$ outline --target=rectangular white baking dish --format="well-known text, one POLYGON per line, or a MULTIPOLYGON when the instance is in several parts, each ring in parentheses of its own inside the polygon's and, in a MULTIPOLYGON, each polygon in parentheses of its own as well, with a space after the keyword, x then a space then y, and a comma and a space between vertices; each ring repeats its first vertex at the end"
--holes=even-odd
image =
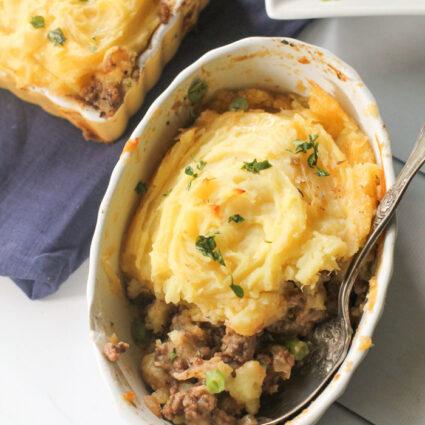
POLYGON ((146 50, 142 52, 137 60, 137 66, 141 70, 137 83, 128 90, 122 103, 113 116, 107 118, 99 116, 99 112, 95 109, 68 97, 62 97, 54 95, 45 87, 37 87, 33 86, 20 88, 16 87, 15 80, 4 73, 0 73, 0 88, 8 89, 16 95, 26 101, 37 104, 50 113, 68 120, 81 129, 86 139, 108 143, 117 139, 124 131, 131 116, 140 108, 147 93, 157 82, 164 66, 176 53, 184 35, 195 25, 200 12, 207 4, 209 0, 175 0, 171 14, 171 17, 168 22, 160 25, 154 32, 146 50))
POLYGON ((425 15, 425 0, 324 0, 265 0, 267 15, 273 19, 295 19, 318 18, 342 16, 358 16, 381 15, 425 15))

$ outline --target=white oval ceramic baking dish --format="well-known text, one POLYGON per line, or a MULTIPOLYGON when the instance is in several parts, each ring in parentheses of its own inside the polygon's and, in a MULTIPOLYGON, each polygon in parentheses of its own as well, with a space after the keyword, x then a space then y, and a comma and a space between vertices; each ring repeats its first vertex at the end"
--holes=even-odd
MULTIPOLYGON (((140 353, 135 345, 115 363, 108 362, 101 354, 101 349, 107 337, 115 332, 120 339, 132 343, 130 332, 131 315, 120 281, 119 254, 122 238, 134 210, 140 199, 134 190, 139 180, 148 181, 159 164, 164 153, 170 148, 177 130, 187 122, 189 114, 188 107, 182 102, 192 81, 196 78, 202 78, 208 84, 208 96, 220 88, 232 88, 255 87, 284 92, 289 91, 304 95, 308 93, 309 81, 314 81, 337 99, 343 107, 359 124, 370 140, 378 163, 382 168, 382 179, 388 187, 394 180, 390 142, 373 97, 354 70, 326 50, 292 39, 282 38, 248 38, 209 52, 178 75, 166 91, 154 102, 128 142, 112 174, 108 188, 101 205, 96 228, 91 248, 88 284, 88 301, 90 313, 90 330, 101 371, 129 424, 165 424, 163 420, 155 416, 143 403, 143 396, 148 393, 138 372, 140 353), (127 391, 135 391, 134 404, 123 401, 122 394, 127 391)), ((369 348, 373 331, 382 312, 385 297, 392 270, 394 245, 396 231, 394 223, 387 230, 379 255, 376 282, 372 289, 360 324, 347 357, 334 379, 305 411, 292 420, 291 425, 314 424, 325 411, 344 391, 350 378, 369 348)))
POLYGON ((140 55, 137 60, 137 66, 140 71, 137 82, 127 92, 122 103, 113 116, 107 118, 100 116, 97 110, 69 97, 53 95, 48 88, 32 86, 20 88, 16 86, 14 78, 0 71, 0 88, 8 89, 16 95, 26 101, 37 104, 50 113, 68 120, 81 129, 86 139, 108 143, 117 139, 124 131, 131 116, 140 108, 147 93, 157 82, 164 66, 175 54, 185 34, 197 21, 200 11, 205 7, 209 0, 177 0, 172 3, 171 17, 167 23, 160 24, 153 34, 147 47, 140 55))

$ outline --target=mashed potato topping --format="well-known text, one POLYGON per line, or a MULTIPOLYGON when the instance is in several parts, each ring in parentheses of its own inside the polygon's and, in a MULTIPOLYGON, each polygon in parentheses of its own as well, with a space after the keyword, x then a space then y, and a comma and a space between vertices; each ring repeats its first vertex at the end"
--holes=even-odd
POLYGON ((0 17, 0 71, 13 77, 18 87, 32 86, 48 87, 57 95, 80 95, 89 78, 95 74, 105 73, 105 61, 112 50, 121 46, 125 48, 129 57, 133 57, 145 49, 153 32, 160 25, 159 0, 122 0, 118 1, 104 0, 91 1, 65 0, 1 0, 2 15, 0 17))
MULTIPOLYGON (((254 89, 237 93, 249 102, 248 110, 227 111, 221 114, 209 108, 203 112, 192 127, 181 132, 176 143, 163 160, 144 197, 131 224, 123 249, 121 262, 124 272, 137 280, 140 291, 148 287, 158 299, 170 303, 187 305, 194 320, 223 323, 241 335, 252 335, 286 315, 289 307, 287 293, 290 280, 303 290, 307 301, 317 309, 325 309, 320 283, 320 272, 338 270, 341 264, 355 254, 370 231, 371 220, 377 204, 377 191, 379 171, 367 139, 354 121, 346 114, 335 100, 316 85, 312 85, 308 102, 296 96, 281 96, 254 89)), ((220 95, 214 109, 220 111, 220 95)))

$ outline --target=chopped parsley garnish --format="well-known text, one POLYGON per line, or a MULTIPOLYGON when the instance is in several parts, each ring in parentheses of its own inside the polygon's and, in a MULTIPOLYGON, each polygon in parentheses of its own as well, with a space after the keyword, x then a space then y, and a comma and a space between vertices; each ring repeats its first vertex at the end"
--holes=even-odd
POLYGON ((45 26, 45 21, 43 16, 38 15, 36 16, 32 16, 29 22, 33 27, 38 29, 40 28, 44 28, 45 26))
POLYGON ((231 282, 230 287, 235 294, 238 298, 243 298, 244 296, 244 291, 242 287, 238 285, 235 285, 233 280, 233 276, 231 276, 231 282))
POLYGON ((272 166, 267 159, 260 162, 259 162, 255 159, 251 162, 244 162, 244 164, 241 169, 244 169, 250 172, 255 173, 260 173, 260 171, 270 168, 272 166))
POLYGON ((189 190, 191 187, 192 183, 198 176, 198 174, 194 172, 193 168, 191 166, 187 166, 184 171, 186 175, 191 176, 192 178, 186 187, 186 190, 189 190))
POLYGON ((193 168, 191 166, 187 166, 184 171, 186 175, 192 176, 196 178, 198 175, 198 174, 194 172, 193 168))
POLYGON ((325 177, 330 175, 327 171, 317 166, 315 167, 316 169, 316 173, 314 173, 320 177, 325 177))
POLYGON ((244 221, 245 220, 241 215, 237 214, 233 215, 228 218, 228 223, 232 222, 232 221, 236 223, 240 223, 244 221))
POLYGON ((61 45, 62 46, 65 42, 67 40, 62 31, 60 28, 56 28, 56 29, 49 32, 47 36, 48 40, 53 43, 54 43, 55 46, 61 45))
POLYGON ((247 100, 245 98, 239 97, 235 97, 231 102, 228 109, 231 111, 237 111, 241 110, 245 111, 247 110, 249 105, 247 100))
POLYGON ((215 236, 208 236, 198 235, 196 239, 195 246, 203 255, 208 257, 215 261, 224 266, 225 264, 220 251, 218 248, 216 248, 215 236))
POLYGON ((140 195, 141 195, 147 192, 148 188, 146 183, 142 181, 139 181, 136 186, 134 190, 140 195))
POLYGON ((169 356, 169 360, 172 361, 178 357, 176 352, 174 348, 173 351, 170 352, 169 356))
POLYGON ((197 80, 193 81, 188 90, 188 97, 190 102, 194 103, 201 102, 204 97, 206 93, 208 88, 206 84, 203 80, 199 79, 195 79, 197 80))
MULTIPOLYGON (((327 171, 317 166, 318 156, 318 149, 319 143, 316 141, 319 135, 316 134, 312 135, 308 135, 308 141, 303 141, 297 140, 293 141, 296 147, 295 152, 288 150, 289 152, 297 154, 298 153, 307 153, 311 148, 314 151, 309 155, 307 159, 307 163, 310 168, 315 168, 316 170, 315 174, 321 177, 325 177, 331 175, 327 171)), ((303 193, 300 191, 301 195, 303 193)))
POLYGON ((166 197, 171 193, 172 189, 171 187, 170 189, 169 189, 164 193, 161 195, 164 197, 166 197))
POLYGON ((202 160, 197 164, 198 171, 199 170, 201 170, 206 166, 207 162, 202 160))
POLYGON ((296 146, 295 153, 299 153, 301 152, 306 153, 309 149, 314 148, 315 141, 316 141, 318 137, 317 133, 313 135, 309 135, 308 137, 308 141, 302 141, 296 140, 293 142, 296 146))
POLYGON ((273 241, 266 240, 263 242, 271 244, 272 242, 273 241))
MULTIPOLYGON (((193 177, 187 186, 186 189, 189 190, 191 186, 193 181, 198 177, 198 175, 191 166, 187 166, 184 171, 186 175, 193 177)), ((202 160, 197 163, 196 168, 199 170, 201 170, 206 166, 207 162, 202 160)))
POLYGON ((77 0, 80 2, 88 2, 88 0, 77 0))

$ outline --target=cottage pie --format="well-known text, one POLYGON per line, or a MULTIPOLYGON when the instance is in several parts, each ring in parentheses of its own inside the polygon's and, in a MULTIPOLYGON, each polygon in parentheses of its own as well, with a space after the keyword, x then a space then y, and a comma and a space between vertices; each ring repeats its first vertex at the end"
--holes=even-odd
POLYGON ((134 113, 140 105, 146 90, 152 86, 158 77, 161 67, 174 53, 182 36, 196 21, 199 10, 206 2, 205 0, 122 0, 118 1, 104 0, 2 0, 1 5, 2 13, 0 17, 0 87, 8 88, 24 99, 40 104, 48 111, 66 118, 82 129, 86 137, 96 140, 113 141, 124 130, 128 115, 134 113), (146 58, 140 68, 139 58, 149 47, 153 35, 162 27, 166 26, 175 14, 179 17, 158 43, 166 43, 162 53, 164 57, 158 58, 159 52, 152 52, 152 67, 146 58), (117 112, 122 105, 124 109, 118 117, 117 112), (132 99, 126 94, 133 90, 132 99), (150 75, 142 76, 146 72, 150 75))
MULTIPOLYGON (((380 172, 366 136, 333 98, 313 83, 308 99, 292 94, 276 94, 257 89, 219 92, 204 106, 206 84, 196 80, 189 91, 193 115, 199 115, 191 126, 182 130, 149 184, 141 182, 139 188, 144 194, 128 230, 121 253, 121 266, 127 280, 127 292, 139 316, 133 324, 133 338, 144 350, 141 366, 142 377, 154 392, 144 400, 153 411, 176 424, 255 424, 261 396, 276 393, 284 380, 290 379, 292 367, 302 367, 312 348, 309 338, 315 324, 335 312, 336 295, 344 268, 365 241, 378 200, 380 172)), ((370 264, 357 281, 352 308, 353 316, 359 316, 373 270, 370 264)))

